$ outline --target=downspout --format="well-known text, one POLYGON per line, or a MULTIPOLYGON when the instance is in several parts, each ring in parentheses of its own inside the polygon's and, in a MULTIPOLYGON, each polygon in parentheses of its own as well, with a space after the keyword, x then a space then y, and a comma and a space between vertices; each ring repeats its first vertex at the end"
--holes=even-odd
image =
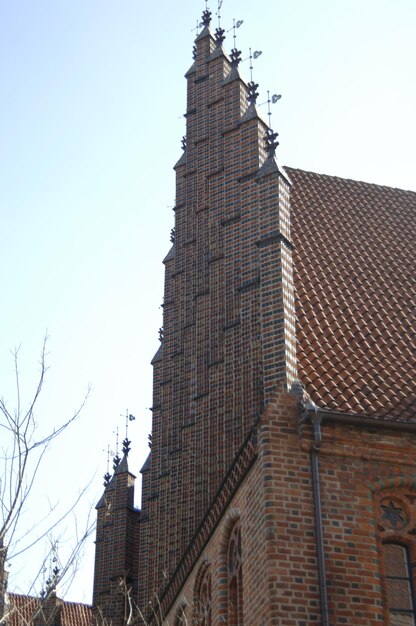
POLYGON ((314 437, 313 447, 311 451, 311 468, 312 474, 315 522, 316 545, 317 551, 319 587, 322 618, 322 626, 330 626, 329 619, 328 601, 327 586, 325 564, 322 511, 321 503, 319 453, 322 440, 321 424, 322 416, 316 412, 311 415, 313 427, 314 437))

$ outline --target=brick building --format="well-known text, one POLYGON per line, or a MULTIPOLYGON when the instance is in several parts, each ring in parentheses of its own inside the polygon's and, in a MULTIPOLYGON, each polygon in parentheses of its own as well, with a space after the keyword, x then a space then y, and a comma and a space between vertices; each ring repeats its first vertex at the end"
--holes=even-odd
POLYGON ((142 510, 133 509, 134 478, 127 468, 128 443, 98 506, 98 515, 94 606, 117 626, 132 622, 138 605, 149 623, 245 626, 416 625, 416 415, 415 370, 416 282, 414 260, 416 193, 280 167, 275 159, 276 136, 256 110, 257 86, 239 77, 239 51, 224 52, 222 30, 211 33, 209 12, 203 14, 203 31, 196 37, 193 63, 187 73, 186 139, 182 156, 176 164, 176 196, 174 242, 164 261, 165 279, 163 337, 153 360, 154 380, 152 450, 142 470, 142 510))

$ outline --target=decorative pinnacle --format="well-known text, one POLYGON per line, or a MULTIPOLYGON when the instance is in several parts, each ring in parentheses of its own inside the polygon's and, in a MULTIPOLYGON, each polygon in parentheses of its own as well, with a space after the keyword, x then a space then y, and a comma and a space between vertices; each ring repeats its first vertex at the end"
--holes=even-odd
POLYGON ((220 47, 224 41, 225 39, 225 30, 219 27, 218 27, 215 32, 214 37, 215 39, 216 47, 220 47))
POLYGON ((103 486, 106 487, 107 487, 110 482, 111 478, 111 474, 107 471, 105 475, 103 476, 104 480, 103 486))
POLYGON ((276 140, 278 136, 278 133, 272 132, 274 131, 270 128, 266 129, 266 133, 264 138, 265 142, 265 146, 266 152, 267 152, 269 157, 273 157, 275 155, 276 149, 280 142, 276 141, 276 140))
POLYGON ((248 84, 248 94, 247 98, 249 102, 250 105, 255 104, 259 93, 256 91, 259 85, 255 83, 251 80, 248 84))
POLYGON ((212 13, 207 9, 203 12, 202 17, 202 23, 204 27, 208 27, 210 25, 212 13))
POLYGON ((113 469, 116 470, 121 461, 121 459, 119 455, 118 456, 118 452, 115 457, 113 459, 113 469))
POLYGON ((186 150, 187 142, 186 136, 183 136, 181 142, 181 146, 184 151, 186 150))
POLYGON ((197 56, 197 47, 195 44, 193 47, 192 55, 194 60, 196 60, 197 56))
POLYGON ((234 47, 231 51, 230 58, 231 56, 231 65, 233 68, 238 66, 241 61, 241 51, 240 51, 235 48, 234 47))
POLYGON ((127 457, 129 452, 131 449, 130 445, 131 441, 126 437, 122 442, 122 449, 123 455, 127 457))

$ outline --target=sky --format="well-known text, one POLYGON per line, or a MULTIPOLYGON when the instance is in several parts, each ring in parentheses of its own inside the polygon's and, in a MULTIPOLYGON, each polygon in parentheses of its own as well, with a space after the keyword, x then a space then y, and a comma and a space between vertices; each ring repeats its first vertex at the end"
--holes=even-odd
MULTIPOLYGON (((80 529, 101 494, 109 444, 115 452, 117 427, 124 438, 126 410, 137 418, 129 424, 130 468, 138 477, 136 504, 140 505, 140 469, 148 455, 147 436, 151 429, 152 381, 151 360, 158 347, 158 328, 162 326, 163 260, 169 249, 175 198, 174 165, 181 154, 181 138, 185 134, 186 72, 192 63, 192 47, 205 2, 200 0, 157 3, 131 0, 0 0, 0 392, 12 410, 16 403, 12 351, 18 346, 21 389, 26 404, 33 394, 43 337, 47 334, 48 372, 36 414, 39 435, 64 422, 81 404, 88 388, 91 392, 78 420, 56 441, 46 455, 33 496, 22 517, 21 533, 34 515, 41 517, 51 506, 64 511, 84 487, 89 487, 77 514, 66 519, 59 539, 62 561, 73 538, 75 523, 80 529)), ((232 20, 244 20, 237 32, 237 46, 242 52, 241 73, 249 80, 249 48, 263 52, 253 63, 253 78, 259 85, 259 109, 267 115, 267 91, 283 96, 272 108, 271 126, 279 133, 278 161, 284 165, 416 191, 416 86, 414 65, 416 57, 416 2, 408 0, 223 0, 220 12, 221 25, 227 32, 224 49, 233 48, 232 20)), ((67 595, 68 599, 91 602, 94 538, 89 539, 80 569, 67 595)), ((10 589, 25 592, 40 559, 40 546, 10 565, 10 589)), ((218 23, 218 2, 210 2, 214 29, 218 23)))

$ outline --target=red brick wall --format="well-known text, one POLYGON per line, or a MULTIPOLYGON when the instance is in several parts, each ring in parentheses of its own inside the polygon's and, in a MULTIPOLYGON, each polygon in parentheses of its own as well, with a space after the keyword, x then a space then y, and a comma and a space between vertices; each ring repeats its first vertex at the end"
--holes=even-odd
POLYGON ((281 381, 289 385, 295 374, 294 359, 293 289, 290 285, 291 261, 289 222, 289 182, 277 171, 259 179, 257 175, 267 156, 263 144, 266 125, 248 105, 246 83, 236 74, 230 78, 231 62, 205 30, 196 40, 197 52, 195 63, 188 72, 187 144, 185 153, 176 166, 175 243, 165 260, 164 327, 163 345, 154 361, 153 448, 143 494, 142 513, 143 549, 140 556, 139 593, 143 606, 152 594, 160 592, 190 541, 242 443, 281 381))
MULTIPOLYGON (((244 595, 244 624, 303 626, 322 623, 320 604, 310 458, 312 432, 308 428, 299 439, 298 424, 301 413, 295 397, 283 392, 278 395, 265 412, 258 430, 258 455, 254 464, 221 518, 220 522, 178 595, 168 617, 169 624, 180 602, 187 607, 185 613, 189 624, 192 618, 196 578, 203 562, 209 563, 212 575, 213 624, 222 623, 227 614, 227 582, 225 556, 228 533, 235 518, 240 518, 242 534, 244 595)), ((329 621, 330 625, 378 626, 389 624, 383 579, 384 570, 381 555, 381 541, 387 538, 401 541, 410 546, 412 557, 416 552, 416 517, 415 440, 406 433, 372 430, 362 427, 327 424, 323 426, 323 442, 320 454, 321 486, 326 574, 329 603, 329 621), (393 497, 396 506, 403 509, 403 521, 400 528, 394 528, 383 516, 382 504, 387 505, 393 497)))

